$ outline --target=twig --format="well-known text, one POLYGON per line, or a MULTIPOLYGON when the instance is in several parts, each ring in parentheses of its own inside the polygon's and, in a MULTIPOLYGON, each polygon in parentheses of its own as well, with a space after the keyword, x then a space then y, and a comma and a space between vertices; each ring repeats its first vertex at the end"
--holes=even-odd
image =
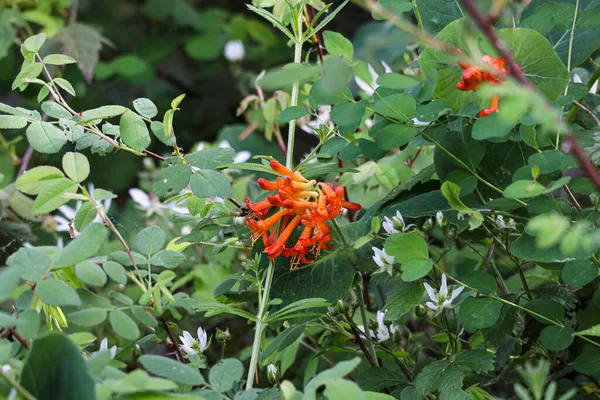
POLYGON ((30 349, 30 348, 29 344, 25 341, 23 337, 16 332, 13 328, 8 328, 11 335, 15 338, 28 350, 30 349))
POLYGON ((527 87, 532 88, 531 84, 525 77, 520 69, 515 63, 510 53, 502 41, 499 39, 494 30, 491 20, 486 16, 482 12, 472 0, 462 0, 463 3, 475 22, 488 38, 501 57, 505 60, 508 65, 510 73, 519 83, 527 87))
POLYGON ((495 249, 495 241, 492 241, 492 244, 489 251, 488 255, 483 271, 486 272, 492 260, 495 249))
POLYGON ((578 160, 582 168, 584 169, 588 176, 592 181, 598 191, 600 192, 600 176, 597 171, 595 167, 589 159, 578 141, 574 135, 570 134, 567 137, 568 142, 572 151, 578 160))
MULTIPOLYGON (((316 32, 318 33, 315 33, 316 44, 318 51, 320 62, 323 63, 324 59, 324 55, 323 51, 322 42, 320 36, 320 32, 316 32)), ((315 10, 313 6, 309 5, 307 6, 309 13, 309 24, 315 17, 315 10)))
POLYGON ((417 159, 421 153, 423 149, 423 147, 419 147, 419 148, 415 155, 407 162, 406 161, 406 166, 410 168, 412 168, 412 167, 414 163, 417 159))
POLYGON ((177 354, 183 364, 187 364, 188 362, 184 357, 182 353, 178 343, 175 339, 168 325, 168 324, 162 316, 160 320, 168 335, 175 348, 177 354))
POLYGON ((582 211, 582 207, 581 206, 578 202, 573 193, 568 185, 565 185, 565 190, 571 199, 576 208, 581 212, 582 211))
POLYGON ((582 104, 576 100, 573 100, 572 103, 590 115, 595 121, 598 126, 599 128, 600 126, 600 119, 590 110, 582 104))
POLYGON ((349 324, 355 339, 355 341, 367 359, 367 360, 372 367, 378 367, 377 363, 376 363, 364 344, 364 343, 360 337, 360 334, 357 329, 351 321, 349 321, 349 324))
POLYGON ((18 173, 18 177, 22 175, 27 169, 34 150, 33 147, 29 146, 26 151, 21 161, 21 164, 18 173))

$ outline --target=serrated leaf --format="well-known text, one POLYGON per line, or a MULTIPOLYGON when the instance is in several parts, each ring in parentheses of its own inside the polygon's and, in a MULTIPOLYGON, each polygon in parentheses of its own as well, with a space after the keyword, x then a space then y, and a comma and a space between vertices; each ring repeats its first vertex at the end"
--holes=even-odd
POLYGON ((75 59, 69 56, 62 54, 51 54, 45 57, 44 57, 43 61, 45 64, 56 65, 63 65, 76 63, 75 59))
POLYGON ((119 124, 121 137, 124 143, 136 151, 141 152, 149 146, 151 142, 149 132, 145 122, 140 116, 127 109, 122 115, 119 124))
POLYGON ((27 126, 28 120, 24 117, 8 115, 0 115, 0 129, 19 129, 23 128, 27 126))
POLYGON ((424 285, 420 282, 417 281, 413 282, 402 282, 398 284, 398 286, 388 293, 386 305, 385 309, 388 311, 387 316, 390 320, 396 320, 400 318, 420 304, 424 291, 424 285))
POLYGON ((46 279, 39 282, 36 286, 34 291, 37 296, 45 303, 52 306, 69 306, 67 305, 77 306, 81 306, 81 301, 76 291, 64 282, 56 279, 46 279))
POLYGON ((74 222, 74 226, 77 231, 82 231, 90 225, 96 217, 97 213, 91 203, 85 202, 80 208, 77 212, 74 222))
POLYGON ((103 264, 103 267, 107 275, 114 281, 121 284, 125 284, 127 281, 127 277, 125 268, 120 264, 114 261, 108 261, 103 264))
POLYGON ((204 384, 204 379, 197 369, 190 366, 166 357, 155 355, 144 355, 139 358, 141 365, 151 373, 174 381, 183 385, 198 386, 204 384))
POLYGON ((190 166, 186 164, 178 164, 164 169, 157 172, 154 178, 153 191, 160 197, 174 196, 186 187, 190 182, 192 175, 192 170, 190 166))
POLYGON ((56 84, 61 88, 71 95, 75 97, 76 93, 74 88, 70 82, 65 79, 61 78, 56 78, 52 81, 56 84))
POLYGON ((185 260, 185 256, 178 252, 170 250, 160 250, 151 257, 150 262, 152 265, 159 266, 172 269, 182 264, 185 260))
POLYGON ((155 104, 150 100, 146 98, 139 98, 133 101, 133 105, 136 111, 141 115, 145 117, 150 119, 154 117, 158 114, 158 110, 155 104))
POLYGON ((221 363, 214 365, 209 372, 209 382, 217 392, 224 392, 230 390, 235 382, 240 381, 243 375, 244 369, 243 365, 238 359, 224 359, 221 363))
POLYGON ((68 152, 63 155, 62 162, 63 169, 68 177, 74 181, 79 183, 84 181, 89 175, 90 171, 90 167, 89 162, 86 156, 80 153, 68 152))
POLYGON ((103 269, 97 264, 93 262, 89 261, 84 261, 75 265, 75 273, 78 279, 82 282, 92 286, 103 287, 107 281, 107 277, 103 269))
POLYGON ((55 210, 62 205, 67 203, 69 199, 64 197, 65 194, 77 192, 77 183, 67 178, 62 178, 50 181, 49 181, 40 192, 34 202, 32 211, 37 214, 45 214, 55 210))
POLYGON ((39 33, 41 34, 34 35, 29 37, 24 41, 22 46, 28 51, 32 53, 34 53, 38 52, 46 40, 46 34, 44 33, 39 33))
POLYGON ((149 256, 157 252, 163 248, 166 240, 166 235, 164 231, 158 226, 154 225, 143 229, 144 230, 140 231, 136 237, 134 244, 134 249, 139 252, 145 255, 149 256))
POLYGON ((232 192, 231 185, 225 176, 220 172, 204 169, 206 170, 198 170, 191 176, 190 185, 193 194, 200 198, 213 197, 227 198, 231 196, 232 192))
POLYGON ((110 105, 104 106, 82 112, 82 119, 85 121, 110 118, 121 115, 127 111, 129 111, 128 109, 122 106, 116 105, 110 105))
POLYGON ((86 230, 65 246, 54 260, 52 267, 54 269, 59 269, 75 265, 80 262, 84 261, 95 255, 99 251, 107 237, 108 231, 102 224, 92 223, 86 230))
POLYGON ((191 165, 197 168, 202 169, 216 170, 220 167, 233 163, 235 156, 235 150, 231 148, 214 148, 212 149, 208 149, 195 152, 186 156, 191 165))
POLYGON ((426 275, 431 270, 433 263, 430 259, 427 244, 422 236, 415 233, 401 233, 390 236, 386 241, 385 246, 386 253, 394 257, 396 262, 400 263, 403 272, 402 279, 405 281, 414 281, 426 275))
POLYGON ((36 151, 49 154, 58 153, 67 142, 66 136, 62 130, 55 126, 47 122, 41 121, 31 123, 25 133, 30 144, 36 151))
POLYGON ((37 195, 43 190, 45 186, 55 180, 64 178, 64 175, 62 171, 55 167, 49 166, 38 166, 27 171, 17 179, 16 186, 21 192, 32 195, 37 195))

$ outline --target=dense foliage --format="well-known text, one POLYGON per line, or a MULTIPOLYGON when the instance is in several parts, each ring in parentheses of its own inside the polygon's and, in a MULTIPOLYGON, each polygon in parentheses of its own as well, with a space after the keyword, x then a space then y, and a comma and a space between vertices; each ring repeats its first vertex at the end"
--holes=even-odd
POLYGON ((600 294, 599 283, 600 221, 600 100, 597 81, 600 76, 600 0, 507 1, 387 0, 372 1, 254 0, 248 5, 224 3, 212 8, 184 0, 122 1, 116 7, 80 0, 0 1, 0 80, 12 90, 0 97, 0 235, 3 266, 0 271, 0 397, 26 399, 441 399, 591 399, 600 397, 600 294), (344 19, 363 25, 349 38, 333 29, 344 19))

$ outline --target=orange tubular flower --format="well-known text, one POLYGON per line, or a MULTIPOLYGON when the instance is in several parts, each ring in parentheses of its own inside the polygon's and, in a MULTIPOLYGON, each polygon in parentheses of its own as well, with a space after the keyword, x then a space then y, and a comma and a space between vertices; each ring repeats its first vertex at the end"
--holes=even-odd
MULTIPOLYGON (((494 84, 501 83, 509 72, 509 67, 503 58, 496 58, 485 54, 482 58, 482 63, 489 66, 488 70, 477 65, 471 66, 463 62, 458 63, 460 67, 464 70, 461 81, 457 83, 456 88, 462 91, 477 91, 483 83, 494 84)), ((500 97, 496 95, 492 97, 490 107, 483 110, 479 113, 479 117, 484 117, 499 111, 498 106, 500 97)), ((456 53, 463 54, 461 50, 457 48, 456 53)), ((521 69, 515 63, 516 68, 521 69)))
POLYGON ((332 239, 331 227, 326 223, 339 215, 344 209, 351 210, 360 210, 360 205, 344 200, 345 188, 327 183, 318 183, 314 180, 307 180, 301 173, 292 171, 276 161, 272 161, 270 165, 273 170, 283 175, 273 182, 262 179, 257 180, 259 185, 263 190, 278 191, 274 194, 269 194, 266 199, 253 204, 246 198, 245 201, 250 211, 250 217, 247 221, 254 241, 261 238, 265 246, 265 251, 272 260, 282 255, 292 259, 291 268, 296 269, 299 264, 311 264, 319 257, 321 250, 329 250, 333 246, 329 244, 332 239), (291 237, 298 226, 303 226, 302 232, 294 245, 287 245, 291 237), (272 207, 280 208, 277 212, 267 217, 272 207), (313 254, 313 259, 307 259, 308 254, 313 254))

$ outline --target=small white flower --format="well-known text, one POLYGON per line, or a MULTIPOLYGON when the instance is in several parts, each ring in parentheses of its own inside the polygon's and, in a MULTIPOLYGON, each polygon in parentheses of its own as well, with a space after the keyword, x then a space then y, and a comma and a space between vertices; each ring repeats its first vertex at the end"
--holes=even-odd
POLYGON ((463 285, 453 290, 450 295, 448 290, 447 283, 447 279, 445 274, 442 274, 442 283, 438 292, 427 283, 423 283, 426 291, 431 301, 426 302, 426 306, 431 309, 436 311, 441 310, 445 308, 451 308, 452 304, 452 301, 456 299, 460 293, 464 290, 463 285))
POLYGON ((8 375, 12 370, 11 366, 7 364, 4 364, 0 369, 1 373, 4 375, 8 375))
POLYGON ((390 219, 389 217, 384 217, 384 221, 382 224, 385 231, 389 234, 393 234, 397 233, 404 232, 415 226, 414 224, 406 225, 400 211, 396 211, 396 215, 390 219))
MULTIPOLYGON (((384 321, 387 310, 383 311, 377 311, 377 315, 376 318, 378 327, 376 331, 370 331, 370 335, 372 339, 377 340, 377 342, 383 342, 389 340, 397 330, 398 328, 393 325, 387 326, 384 321)), ((357 325, 357 328, 364 334, 364 325, 357 325)), ((360 335, 362 339, 366 339, 364 335, 360 335)))
MULTIPOLYGON (((233 163, 243 163, 250 159, 252 154, 248 151, 243 150, 243 151, 236 152, 233 163)), ((219 144, 219 148, 233 148, 227 140, 221 140, 219 144)))
POLYGON ((444 224, 444 216, 441 210, 436 213, 436 223, 438 227, 442 228, 444 224))
POLYGON ((380 249, 375 247, 372 247, 374 254, 372 258, 377 265, 381 269, 374 273, 378 273, 387 272, 391 277, 393 273, 393 265, 395 261, 394 257, 387 254, 384 249, 380 249))
POLYGON ((233 40, 226 43, 224 50, 224 55, 226 59, 232 62, 236 62, 242 60, 245 55, 245 49, 242 41, 238 40, 233 40))
POLYGON ((511 218, 509 218, 505 221, 503 216, 502 215, 498 215, 497 217, 496 215, 495 223, 498 228, 501 229, 516 230, 516 225, 515 221, 511 218))
MULTIPOLYGON (((368 65, 368 69, 372 80, 368 83, 359 77, 355 77, 355 81, 359 88, 365 92, 368 96, 372 96, 374 92, 379 86, 377 82, 379 75, 369 63, 368 65)), ((386 62, 382 61, 382 64, 386 73, 392 72, 391 68, 386 62)))
POLYGON ((114 358, 116 355, 117 351, 117 347, 116 345, 111 347, 109 350, 108 345, 108 340, 109 339, 105 338, 101 340, 99 352, 100 351, 109 351, 111 359, 115 359, 114 358))
POLYGON ((129 188, 129 193, 134 202, 138 204, 142 210, 146 211, 146 217, 149 217, 154 214, 162 214, 164 210, 169 210, 174 213, 179 214, 183 214, 188 212, 187 208, 179 206, 174 202, 171 202, 167 204, 163 204, 157 196, 148 194, 137 188, 129 188))
POLYGON ((205 330, 200 327, 198 327, 197 333, 198 339, 195 339, 188 331, 184 331, 183 336, 179 336, 182 343, 181 347, 188 355, 199 354, 204 352, 208 346, 208 336, 205 330))

